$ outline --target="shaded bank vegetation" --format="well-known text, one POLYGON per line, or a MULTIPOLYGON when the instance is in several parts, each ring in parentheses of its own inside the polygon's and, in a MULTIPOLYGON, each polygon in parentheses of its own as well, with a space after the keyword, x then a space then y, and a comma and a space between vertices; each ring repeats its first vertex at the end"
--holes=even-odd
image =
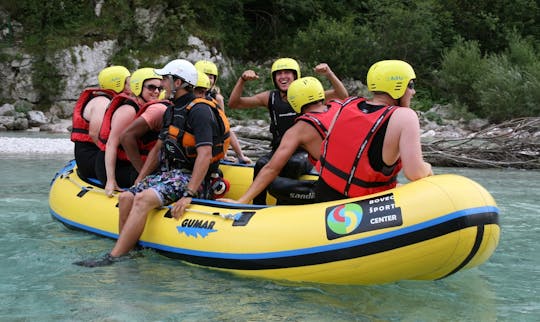
MULTIPOLYGON (((217 0, 212 2, 159 0, 149 2, 137 0, 77 0, 49 1, 19 0, 0 5, 8 16, 2 20, 2 49, 19 47, 36 57, 34 80, 45 99, 53 97, 61 84, 53 77, 61 67, 47 61, 56 50, 107 39, 117 39, 121 49, 111 58, 110 64, 123 64, 133 70, 135 60, 141 65, 153 65, 157 55, 172 55, 187 48, 187 35, 194 34, 234 61, 233 78, 220 80, 223 93, 229 93, 240 71, 246 68, 258 68, 265 83, 247 89, 255 91, 271 86, 268 70, 273 58, 288 56, 301 60, 305 74, 312 74, 309 68, 320 62, 327 62, 342 79, 365 81, 366 70, 373 62, 383 59, 401 59, 410 62, 417 71, 418 82, 415 108, 426 111, 436 103, 451 103, 465 118, 484 117, 493 122, 540 115, 540 18, 540 8, 535 0, 502 1, 420 0, 314 1, 310 0, 282 1, 217 0), (149 40, 135 19, 137 10, 142 8, 160 14, 160 20, 152 25, 153 37, 149 40), (14 22, 21 24, 23 32, 16 33, 14 22)), ((13 57, 3 49, 0 60, 9 61, 13 57)))

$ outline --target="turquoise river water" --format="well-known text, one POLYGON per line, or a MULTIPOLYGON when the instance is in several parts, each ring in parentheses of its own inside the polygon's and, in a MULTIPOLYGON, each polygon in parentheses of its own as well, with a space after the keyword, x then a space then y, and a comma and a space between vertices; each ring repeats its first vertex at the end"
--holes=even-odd
POLYGON ((71 157, 69 148, 58 148, 58 138, 50 136, 38 142, 41 148, 38 152, 24 147, 27 140, 0 142, 0 321, 540 321, 540 171, 527 171, 507 169, 481 169, 434 168, 436 173, 457 173, 477 181, 492 193, 500 209, 501 241, 493 256, 480 267, 458 273, 440 281, 407 281, 377 286, 345 286, 293 283, 244 278, 189 265, 163 257, 149 250, 142 250, 142 256, 107 267, 91 269, 71 265, 73 261, 109 250, 113 244, 112 240, 68 229, 51 217, 48 210, 48 186, 55 173, 71 157))

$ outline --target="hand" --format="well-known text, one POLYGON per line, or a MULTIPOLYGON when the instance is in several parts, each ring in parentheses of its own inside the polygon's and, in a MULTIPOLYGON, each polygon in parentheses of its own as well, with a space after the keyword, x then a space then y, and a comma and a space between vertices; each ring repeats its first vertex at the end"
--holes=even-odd
POLYGON ((191 197, 183 197, 175 203, 172 209, 171 213, 173 217, 177 220, 179 220, 181 216, 182 216, 186 209, 191 203, 192 199, 191 197))
POLYGON ((242 164, 251 164, 252 162, 252 160, 248 157, 243 155, 238 157, 238 162, 242 164))
POLYGON ((259 79, 259 76, 254 72, 256 71, 251 70, 247 70, 242 73, 241 78, 245 81, 247 81, 259 79))
POLYGON ((111 182, 112 181, 108 180, 105 186, 105 193, 108 197, 112 197, 115 191, 121 191, 121 190, 117 185, 115 181, 111 182))
POLYGON ((432 165, 430 163, 426 162, 424 162, 425 165, 428 171, 427 177, 428 176, 433 176, 434 174, 432 169, 432 165))
POLYGON ((314 69, 314 71, 318 74, 324 75, 326 76, 332 73, 332 71, 328 65, 329 64, 323 63, 319 63, 314 69))

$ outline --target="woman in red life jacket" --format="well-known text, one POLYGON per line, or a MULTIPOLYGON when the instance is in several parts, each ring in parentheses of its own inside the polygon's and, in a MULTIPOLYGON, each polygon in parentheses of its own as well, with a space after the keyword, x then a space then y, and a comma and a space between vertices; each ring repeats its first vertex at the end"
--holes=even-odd
POLYGON ((431 165, 423 160, 421 146, 419 121, 416 112, 410 108, 411 100, 415 93, 414 87, 415 73, 412 67, 406 62, 397 60, 388 60, 375 63, 369 70, 367 76, 367 87, 374 94, 372 99, 358 98, 349 99, 337 115, 321 147, 320 176, 316 188, 316 200, 320 202, 362 196, 394 188, 397 184, 396 178, 400 170, 403 169, 405 177, 411 181, 432 175, 431 165))
POLYGON ((83 91, 77 101, 73 111, 72 122, 71 140, 74 142, 74 154, 77 165, 78 173, 85 178, 96 178, 95 167, 96 158, 99 151, 98 145, 98 135, 105 111, 111 100, 117 95, 121 93, 130 93, 129 81, 130 73, 124 66, 111 66, 103 69, 98 75, 98 79, 99 87, 88 88, 83 91))
POLYGON ((138 175, 138 173, 129 160, 125 152, 120 144, 120 137, 123 132, 136 117, 142 106, 149 102, 158 100, 162 88, 161 83, 162 77, 156 74, 153 68, 140 68, 131 75, 130 85, 133 96, 121 94, 113 99, 106 111, 100 131, 98 145, 101 151, 98 155, 96 162, 96 172, 98 179, 105 184, 106 195, 112 196, 115 190, 120 190, 120 187, 130 187, 134 182, 138 175))

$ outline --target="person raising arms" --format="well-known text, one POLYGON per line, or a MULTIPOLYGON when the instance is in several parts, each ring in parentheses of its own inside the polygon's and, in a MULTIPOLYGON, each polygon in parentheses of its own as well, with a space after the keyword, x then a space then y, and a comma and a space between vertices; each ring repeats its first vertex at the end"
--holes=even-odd
MULTIPOLYGON (((262 168, 268 162, 279 145, 284 134, 294 123, 294 121, 298 115, 290 105, 287 99, 287 91, 291 83, 302 76, 299 65, 296 60, 289 58, 280 58, 273 63, 271 69, 271 76, 275 89, 261 92, 252 96, 244 97, 241 96, 245 82, 257 80, 260 77, 252 70, 247 70, 242 73, 231 93, 229 100, 229 107, 243 109, 264 106, 268 108, 270 119, 270 131, 272 135, 271 147, 271 151, 257 160, 254 170, 254 178, 262 168)), ((326 99, 342 99, 348 96, 347 91, 341 82, 327 64, 323 63, 316 66, 314 70, 318 74, 324 75, 331 83, 332 89, 325 92, 326 99)), ((307 153, 300 149, 289 160, 282 170, 281 176, 292 178, 296 178, 305 173, 311 168, 307 159, 307 153)), ((264 190, 258 196, 254 198, 254 203, 259 204, 266 204, 266 190, 264 190)))
POLYGON ((372 99, 360 98, 349 98, 338 113, 321 147, 320 166, 320 175, 316 185, 316 201, 320 202, 361 196, 379 192, 393 188, 397 185, 397 174, 403 169, 405 177, 412 181, 420 179, 433 174, 431 165, 423 160, 421 146, 419 121, 416 112, 410 108, 411 101, 415 93, 414 84, 416 77, 414 70, 408 63, 398 60, 383 60, 371 66, 367 74, 367 87, 373 94, 372 99))
POLYGON ((81 94, 75 105, 72 117, 72 124, 71 139, 74 143, 74 154, 77 165, 78 173, 85 178, 96 178, 95 168, 96 158, 99 151, 98 145, 98 135, 105 111, 111 100, 117 95, 121 93, 130 94, 129 82, 130 72, 124 66, 111 66, 105 68, 99 72, 98 77, 99 88, 87 88, 81 94))
MULTIPOLYGON (((319 159, 321 142, 326 136, 329 127, 336 113, 341 106, 341 102, 337 101, 332 101, 325 105, 325 93, 322 85, 319 80, 313 77, 303 77, 292 82, 289 87, 287 94, 289 102, 296 113, 300 114, 291 128, 286 131, 280 144, 270 160, 261 170, 247 191, 237 200, 221 198, 220 201, 236 203, 249 203, 257 195, 267 187, 279 174, 289 159, 299 148, 303 148, 308 153, 313 164, 319 159)), ((304 195, 309 196, 313 196, 313 184, 308 187, 304 186, 304 195)), ((303 198, 294 204, 313 202, 313 197, 310 199, 303 198)), ((278 199, 278 204, 285 204, 282 202, 278 199)))

